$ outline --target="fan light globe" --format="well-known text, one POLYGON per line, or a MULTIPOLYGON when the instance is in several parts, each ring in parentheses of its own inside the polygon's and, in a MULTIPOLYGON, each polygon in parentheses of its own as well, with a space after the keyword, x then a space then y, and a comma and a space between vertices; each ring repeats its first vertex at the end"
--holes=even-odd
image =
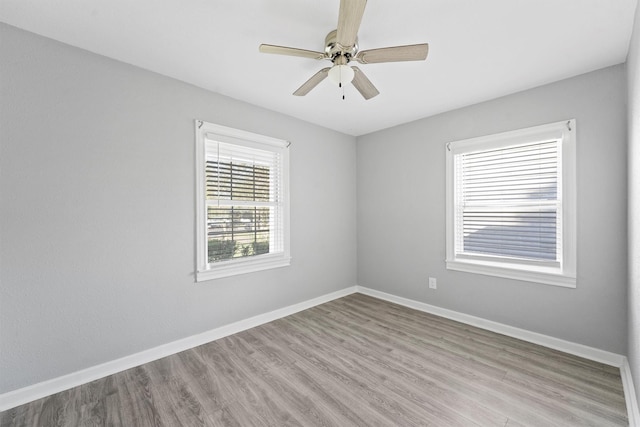
POLYGON ((335 65, 329 70, 328 75, 329 79, 335 84, 338 85, 341 83, 348 83, 352 81, 354 77, 355 73, 351 67, 347 65, 335 65))

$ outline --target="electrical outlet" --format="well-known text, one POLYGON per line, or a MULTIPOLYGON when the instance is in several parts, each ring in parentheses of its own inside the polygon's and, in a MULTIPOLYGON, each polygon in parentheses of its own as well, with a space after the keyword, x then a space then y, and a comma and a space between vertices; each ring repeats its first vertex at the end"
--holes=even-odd
POLYGON ((431 289, 437 289, 437 282, 436 278, 432 277, 429 277, 428 282, 430 290, 431 289))

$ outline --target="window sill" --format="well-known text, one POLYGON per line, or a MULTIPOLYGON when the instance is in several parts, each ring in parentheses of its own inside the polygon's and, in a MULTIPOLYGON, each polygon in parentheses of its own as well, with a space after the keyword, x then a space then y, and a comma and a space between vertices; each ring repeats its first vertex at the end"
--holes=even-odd
POLYGON ((549 285, 571 288, 576 288, 576 277, 559 272, 555 272, 551 269, 534 269, 530 267, 519 266, 507 267, 493 263, 463 260, 446 260, 446 269, 499 277, 517 280, 539 283, 549 285))
POLYGON ((196 275, 196 282, 200 282, 227 277, 271 269, 289 266, 292 258, 283 256, 277 256, 275 257, 268 257, 260 259, 231 261, 222 263, 212 268, 198 271, 196 275))

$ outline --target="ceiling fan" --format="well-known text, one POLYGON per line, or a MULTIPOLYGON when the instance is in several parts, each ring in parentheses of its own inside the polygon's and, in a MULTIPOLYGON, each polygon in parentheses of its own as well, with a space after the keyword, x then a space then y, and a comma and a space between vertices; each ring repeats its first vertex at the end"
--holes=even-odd
POLYGON ((317 59, 326 59, 332 62, 333 66, 321 69, 294 92, 293 95, 304 96, 327 77, 342 88, 344 83, 352 82, 354 86, 367 101, 379 94, 378 90, 358 67, 348 65, 352 60, 363 64, 406 61, 417 61, 426 59, 429 47, 428 43, 389 47, 359 51, 357 35, 365 8, 367 0, 341 0, 340 4, 337 29, 330 32, 325 39, 325 48, 323 52, 265 44, 259 46, 259 52, 317 59))

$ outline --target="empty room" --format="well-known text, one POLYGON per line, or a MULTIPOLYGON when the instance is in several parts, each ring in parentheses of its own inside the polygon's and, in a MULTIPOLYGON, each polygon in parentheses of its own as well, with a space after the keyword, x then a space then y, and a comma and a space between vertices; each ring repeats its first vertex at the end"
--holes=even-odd
POLYGON ((0 426, 640 426, 640 13, 637 0, 439 0, 394 2, 390 0, 165 0, 0 0, 0 426))

